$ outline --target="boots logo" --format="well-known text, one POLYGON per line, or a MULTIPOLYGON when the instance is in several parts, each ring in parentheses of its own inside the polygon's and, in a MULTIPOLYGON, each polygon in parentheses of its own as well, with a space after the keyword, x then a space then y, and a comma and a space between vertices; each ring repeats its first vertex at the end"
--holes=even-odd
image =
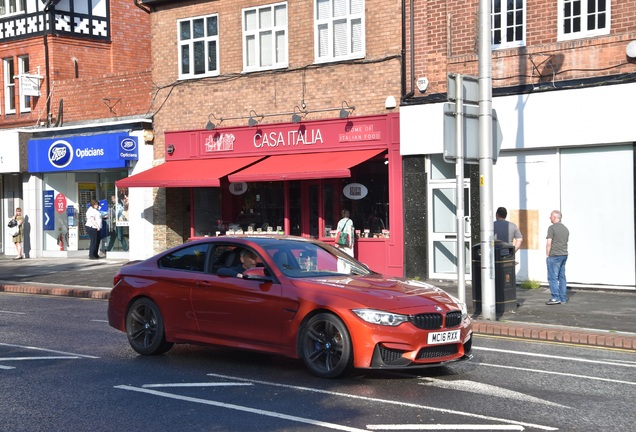
POLYGON ((73 156, 73 149, 71 145, 66 141, 62 140, 58 140, 53 142, 49 149, 48 153, 48 157, 50 162, 54 167, 59 168, 63 168, 68 166, 72 162, 73 156))

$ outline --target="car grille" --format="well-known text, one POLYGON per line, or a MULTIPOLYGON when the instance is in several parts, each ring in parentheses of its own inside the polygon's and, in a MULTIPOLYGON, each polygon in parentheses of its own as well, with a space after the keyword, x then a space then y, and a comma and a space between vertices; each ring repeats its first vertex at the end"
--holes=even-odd
POLYGON ((385 364, 390 365, 397 362, 401 360, 403 355, 404 351, 400 350, 389 349, 381 346, 379 348, 382 360, 385 364))
POLYGON ((417 359, 428 359, 444 357, 458 353, 458 344, 453 344, 449 345, 444 345, 427 347, 420 350, 417 356, 417 359))
POLYGON ((456 311, 454 312, 449 312, 446 316, 446 328, 453 327, 460 325, 462 318, 462 312, 460 311, 456 311))
MULTIPOLYGON (((421 314, 410 317, 410 321, 418 328, 426 330, 432 330, 441 328, 443 323, 443 315, 435 313, 431 313, 429 314, 421 314)), ((445 327, 449 328, 460 325, 462 319, 462 315, 461 311, 454 311, 448 313, 446 316, 446 323, 445 327)))

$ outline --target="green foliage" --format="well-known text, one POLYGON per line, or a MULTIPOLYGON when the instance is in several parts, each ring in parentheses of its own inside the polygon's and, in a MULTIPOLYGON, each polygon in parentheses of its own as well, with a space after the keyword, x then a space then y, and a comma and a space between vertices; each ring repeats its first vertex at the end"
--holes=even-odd
POLYGON ((539 282, 534 280, 525 280, 527 281, 523 281, 520 286, 524 289, 537 289, 541 286, 539 282))

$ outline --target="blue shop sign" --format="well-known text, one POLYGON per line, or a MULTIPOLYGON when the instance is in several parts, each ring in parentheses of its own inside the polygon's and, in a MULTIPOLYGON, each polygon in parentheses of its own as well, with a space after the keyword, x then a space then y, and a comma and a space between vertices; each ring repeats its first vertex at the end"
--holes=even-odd
POLYGON ((106 134, 47 139, 33 139, 28 141, 28 169, 30 173, 43 172, 74 171, 115 168, 126 168, 128 160, 138 160, 138 139, 122 133, 106 134))

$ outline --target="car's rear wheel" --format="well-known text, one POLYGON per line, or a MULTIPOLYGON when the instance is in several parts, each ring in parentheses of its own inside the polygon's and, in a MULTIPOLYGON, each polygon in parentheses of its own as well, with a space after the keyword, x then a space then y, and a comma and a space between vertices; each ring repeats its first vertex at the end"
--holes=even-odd
POLYGON ((303 328, 301 338, 303 359, 307 367, 314 375, 324 378, 337 378, 349 370, 353 363, 353 356, 350 335, 344 323, 335 315, 328 313, 321 313, 311 318, 303 328))
POLYGON ((132 348, 141 355, 157 355, 167 352, 174 344, 165 340, 165 333, 164 322, 160 311, 157 305, 151 300, 147 298, 142 298, 135 301, 129 309, 126 319, 126 329, 129 342, 132 348))

